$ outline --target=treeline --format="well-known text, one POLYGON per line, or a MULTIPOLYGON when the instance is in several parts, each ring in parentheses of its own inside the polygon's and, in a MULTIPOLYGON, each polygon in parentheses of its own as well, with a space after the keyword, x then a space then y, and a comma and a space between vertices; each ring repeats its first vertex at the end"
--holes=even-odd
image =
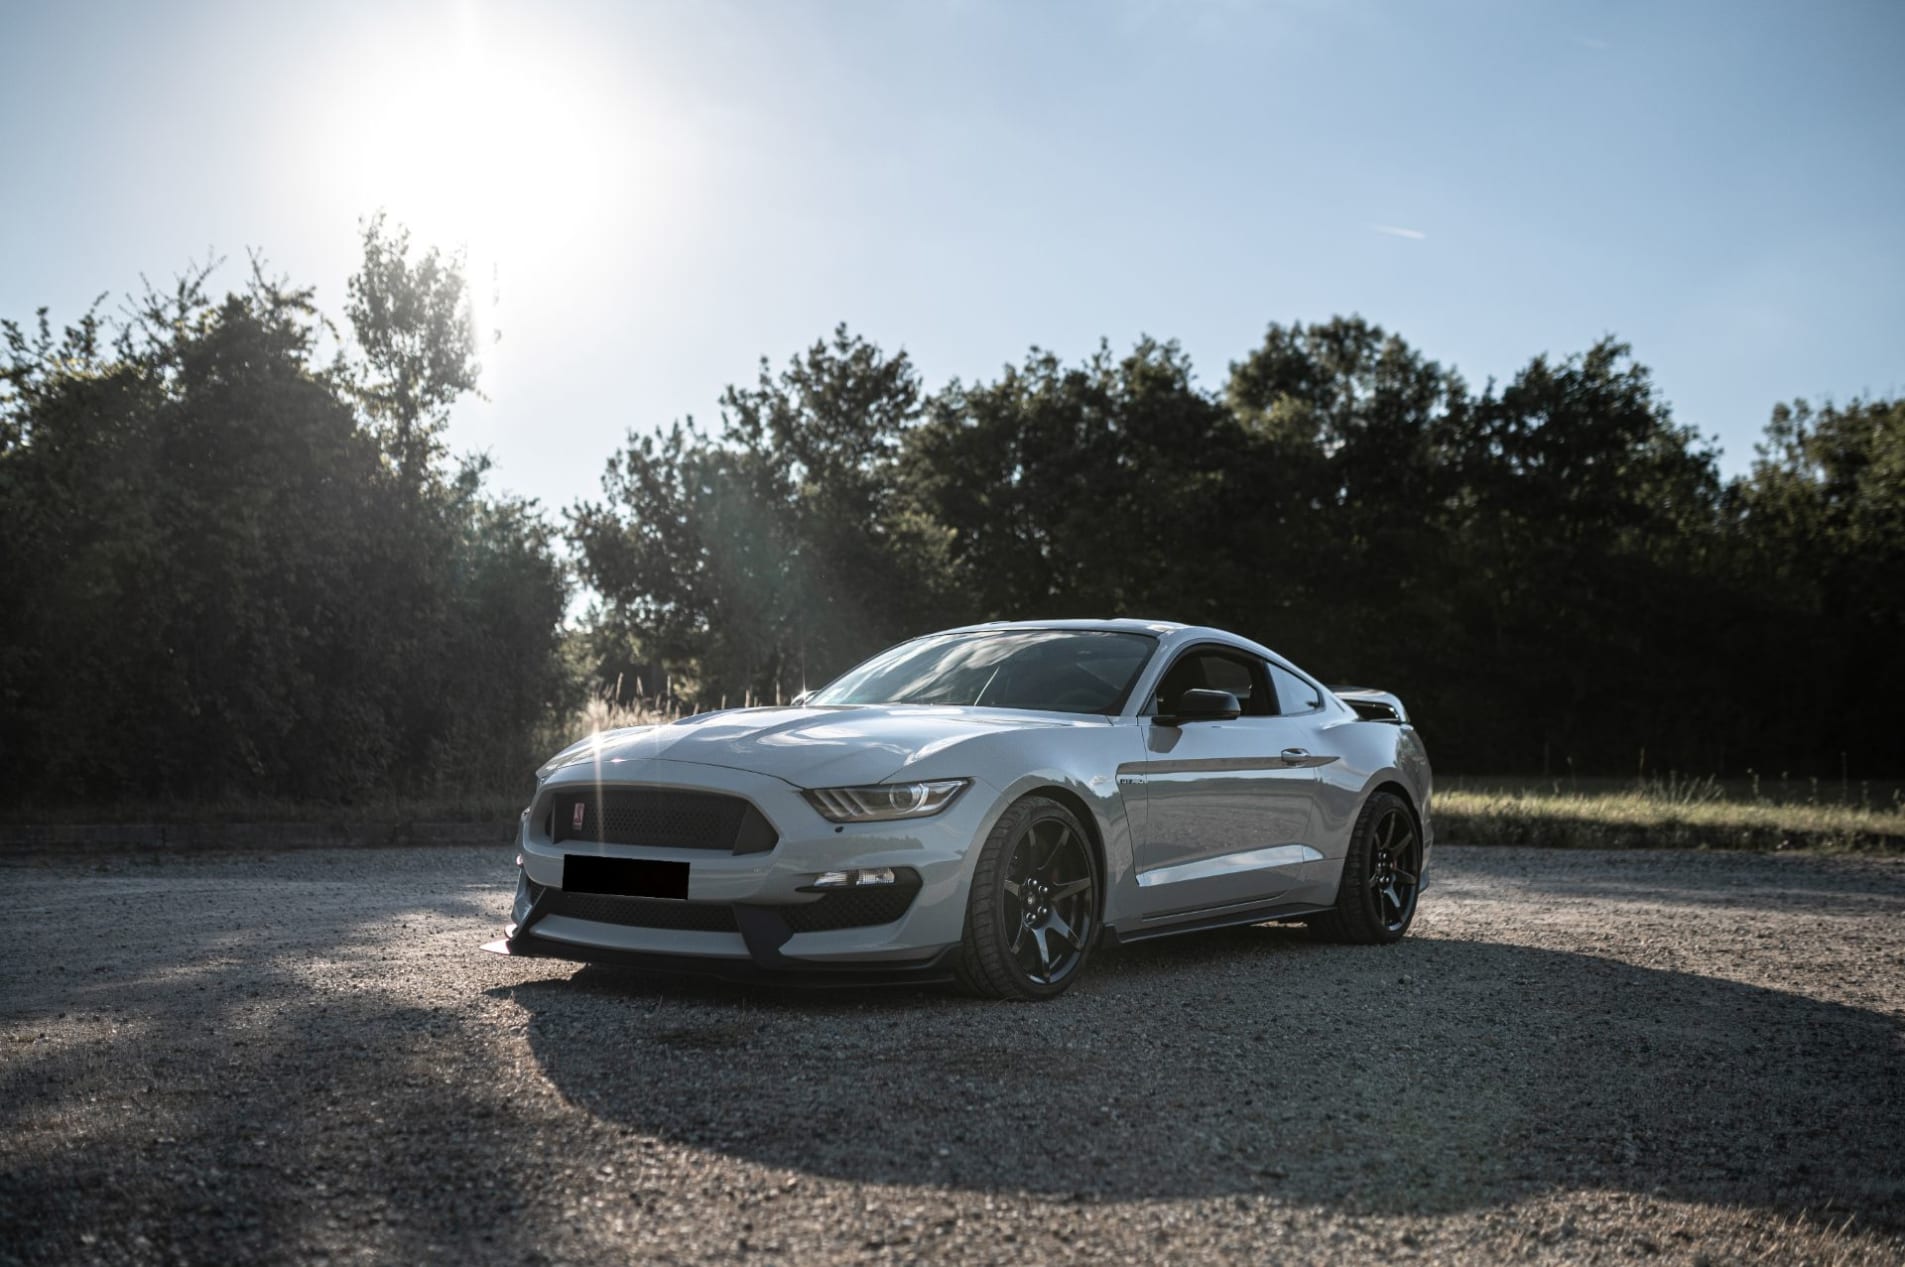
POLYGON ((350 351, 303 291, 270 279, 256 266, 245 290, 213 300, 202 269, 167 294, 147 293, 110 320, 93 313, 66 330, 6 323, 0 385, 0 796, 31 805, 154 797, 343 799, 382 791, 522 787, 537 761, 538 733, 571 687, 558 656, 567 582, 550 525, 534 506, 484 492, 482 463, 447 464, 440 439, 449 404, 474 386, 477 368, 460 267, 374 222, 366 228, 364 267, 349 284, 350 351))
POLYGON ((1672 415, 1626 346, 1609 339, 1565 360, 1537 357, 1509 382, 1476 388, 1369 322, 1353 318, 1270 328, 1260 346, 1232 365, 1221 391, 1205 390, 1176 345, 1148 341, 1071 365, 1038 350, 994 380, 924 391, 910 363, 844 331, 723 398, 721 427, 638 434, 608 464, 601 497, 569 513, 580 576, 600 597, 584 635, 598 677, 634 681, 635 659, 661 664, 696 703, 786 698, 894 639, 937 627, 994 618, 1135 615, 1229 627, 1282 651, 1332 682, 1387 686, 1409 701, 1444 771, 1891 774, 1905 767, 1905 744, 1891 718, 1905 705, 1905 401, 1776 408, 1751 475, 1723 482, 1711 447, 1672 415))
POLYGON ((477 359, 458 265, 373 221, 346 308, 348 337, 315 309, 311 293, 265 277, 214 300, 201 273, 110 318, 0 328, 0 795, 15 804, 160 796, 322 798, 517 788, 590 691, 668 692, 685 708, 790 698, 894 639, 991 618, 1123 614, 1215 624, 1259 638, 1330 680, 1388 686, 1409 700, 1442 770, 1605 773, 1649 769, 1839 775, 1905 769, 1905 743, 1890 718, 1905 701, 1905 401, 1776 408, 1751 474, 1725 482, 1705 441, 1674 421, 1644 370, 1613 340, 1478 389, 1362 319, 1276 326, 1210 390, 1175 344, 1148 342, 1071 365, 1038 350, 994 379, 926 391, 910 362, 844 330, 722 397, 720 425, 631 430, 595 497, 560 515, 486 490, 482 462, 451 462, 441 441, 448 408, 477 384, 477 359), (576 629, 562 618, 577 579, 594 598, 576 629))

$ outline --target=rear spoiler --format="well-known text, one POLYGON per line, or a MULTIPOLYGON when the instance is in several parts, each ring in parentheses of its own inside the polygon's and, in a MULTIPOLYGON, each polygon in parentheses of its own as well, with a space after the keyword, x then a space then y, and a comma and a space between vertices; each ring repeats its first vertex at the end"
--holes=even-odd
POLYGON ((1402 701, 1393 693, 1369 688, 1350 686, 1332 686, 1331 692, 1349 706, 1364 720, 1408 725, 1409 719, 1402 701))

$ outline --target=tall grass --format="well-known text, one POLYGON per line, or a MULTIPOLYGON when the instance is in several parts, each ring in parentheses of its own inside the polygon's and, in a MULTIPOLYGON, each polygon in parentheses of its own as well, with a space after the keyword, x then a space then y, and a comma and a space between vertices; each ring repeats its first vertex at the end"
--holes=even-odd
POLYGON ((1746 777, 1726 780, 1669 773, 1622 779, 1596 778, 1457 777, 1443 780, 1434 802, 1438 838, 1449 843, 1530 845, 1577 848, 1648 848, 1807 849, 1905 852, 1905 786, 1867 781, 1746 777))
POLYGON ((635 695, 624 698, 621 678, 614 685, 602 687, 592 694, 585 704, 551 733, 548 746, 551 753, 591 734, 628 727, 669 723, 684 715, 685 711, 679 700, 667 694, 652 696, 642 694, 639 688, 635 695))

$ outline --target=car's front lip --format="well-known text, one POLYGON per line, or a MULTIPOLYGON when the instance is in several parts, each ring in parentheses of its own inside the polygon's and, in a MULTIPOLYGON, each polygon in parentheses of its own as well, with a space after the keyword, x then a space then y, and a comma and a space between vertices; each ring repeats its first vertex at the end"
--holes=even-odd
POLYGON ((751 957, 741 958, 591 947, 579 952, 576 945, 539 936, 532 931, 488 944, 484 948, 507 956, 549 958, 624 966, 659 973, 711 976, 726 980, 821 988, 849 985, 921 985, 938 983, 954 979, 950 961, 959 948, 955 944, 909 962, 828 964, 797 960, 763 963, 751 957))
POLYGON ((545 952, 581 959, 650 956, 745 962, 767 971, 833 967, 874 969, 930 959, 960 941, 974 845, 991 826, 997 794, 978 781, 942 813, 926 818, 839 826, 821 817, 794 786, 779 778, 726 767, 651 758, 598 769, 587 765, 560 769, 538 792, 537 801, 523 819, 518 841, 524 876, 537 885, 560 888, 565 855, 584 854, 684 862, 689 865, 688 902, 732 906, 741 932, 678 931, 608 924, 556 916, 536 919, 525 931, 545 952), (774 849, 739 855, 714 850, 647 847, 550 838, 539 810, 559 788, 600 783, 718 792, 748 799, 780 835, 774 849), (816 901, 815 893, 804 892, 820 874, 847 868, 906 868, 920 876, 920 891, 903 916, 892 923, 816 932, 790 933, 774 908, 816 901))

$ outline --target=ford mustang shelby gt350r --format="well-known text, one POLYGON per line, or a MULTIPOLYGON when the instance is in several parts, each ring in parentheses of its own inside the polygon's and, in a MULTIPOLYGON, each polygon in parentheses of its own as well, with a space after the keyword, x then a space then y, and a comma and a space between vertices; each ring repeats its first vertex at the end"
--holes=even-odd
POLYGON ((732 709, 590 736, 546 763, 520 826, 520 878, 503 952, 757 977, 955 979, 982 995, 1035 999, 1060 994, 1080 973, 1095 946, 1233 924, 1300 919, 1328 940, 1383 944, 1401 938, 1413 919, 1432 840, 1429 761, 1400 701, 1384 692, 1326 687, 1266 647, 1215 629, 1127 620, 995 623, 922 636, 881 653, 791 706, 732 709))

